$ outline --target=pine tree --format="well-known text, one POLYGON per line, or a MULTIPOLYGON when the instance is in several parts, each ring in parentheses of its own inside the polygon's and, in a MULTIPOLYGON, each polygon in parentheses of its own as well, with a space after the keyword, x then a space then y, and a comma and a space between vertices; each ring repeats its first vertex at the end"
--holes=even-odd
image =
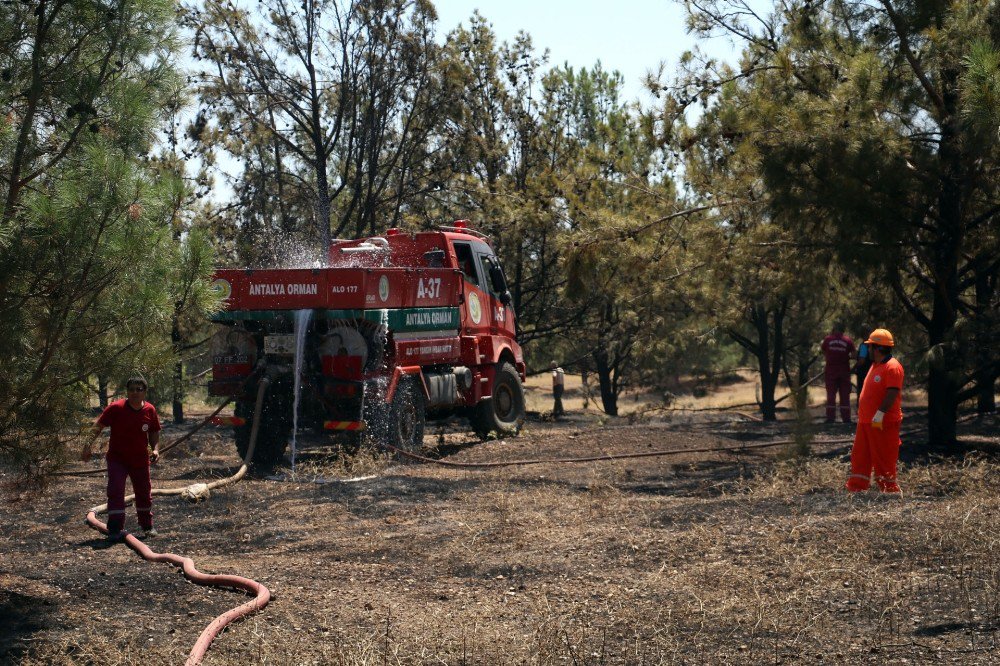
MULTIPOLYGON (((997 255, 996 136, 969 119, 975 115, 973 60, 990 69, 988 60, 974 55, 976 44, 994 44, 995 3, 905 3, 883 0, 877 3, 845 1, 793 3, 776 6, 775 13, 755 24, 751 13, 728 11, 743 3, 702 2, 691 17, 693 25, 705 34, 722 28, 743 41, 744 51, 739 70, 725 70, 710 62, 688 61, 688 76, 674 92, 665 110, 672 119, 686 106, 701 99, 712 110, 710 132, 687 134, 683 122, 674 123, 675 139, 701 142, 707 152, 724 145, 718 156, 755 186, 766 215, 792 233, 804 253, 810 240, 828 243, 845 270, 894 294, 897 309, 908 314, 908 326, 896 331, 902 350, 920 352, 911 369, 926 367, 930 433, 927 451, 955 452, 958 404, 993 385, 1000 372, 996 352, 972 354, 976 342, 995 337, 997 255)), ((869 313, 874 323, 895 318, 895 313, 869 313)), ((977 89, 989 98, 988 76, 977 89)))
POLYGON ((169 359, 164 326, 168 315, 172 249, 169 235, 168 187, 154 179, 141 160, 150 149, 158 115, 178 82, 170 59, 174 50, 174 4, 165 0, 118 0, 111 3, 44 1, 32 3, 5 3, 0 22, 0 171, 3 212, 0 222, 0 337, 6 341, 0 350, 0 454, 27 469, 41 472, 60 462, 60 428, 77 421, 89 395, 89 382, 93 376, 112 378, 112 385, 129 372, 157 368, 169 359))

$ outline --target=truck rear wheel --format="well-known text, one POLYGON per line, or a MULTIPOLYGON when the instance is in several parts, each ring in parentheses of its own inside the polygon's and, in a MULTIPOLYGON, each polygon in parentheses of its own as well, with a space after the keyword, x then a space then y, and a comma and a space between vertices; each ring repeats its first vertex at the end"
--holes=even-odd
MULTIPOLYGON (((259 469, 271 469, 283 460, 291 429, 291 424, 283 400, 274 393, 269 392, 264 401, 253 458, 250 462, 253 467, 259 469)), ((236 447, 241 459, 245 459, 249 446, 254 414, 254 402, 236 402, 235 415, 246 420, 245 425, 235 427, 236 447)))
POLYGON ((415 452, 422 448, 426 417, 424 392, 418 382, 410 378, 400 381, 390 405, 382 409, 382 414, 375 417, 374 431, 379 444, 386 444, 401 450, 415 452))
POLYGON ((493 433, 497 436, 515 436, 522 427, 526 415, 523 387, 516 369, 510 363, 502 363, 497 371, 490 398, 482 400, 476 405, 470 418, 473 429, 481 439, 488 439, 493 433))

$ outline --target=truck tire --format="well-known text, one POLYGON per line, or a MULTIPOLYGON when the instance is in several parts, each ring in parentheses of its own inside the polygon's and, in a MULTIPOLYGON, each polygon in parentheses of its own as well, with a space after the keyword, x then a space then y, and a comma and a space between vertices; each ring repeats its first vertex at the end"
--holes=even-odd
MULTIPOLYGON (((261 422, 259 428, 251 466, 255 469, 268 470, 276 466, 283 459, 291 430, 291 424, 281 399, 271 393, 266 397, 262 407, 261 422)), ((246 420, 245 424, 234 428, 237 451, 241 459, 245 458, 248 450, 254 415, 254 402, 236 402, 235 415, 246 420)))
POLYGON ((492 436, 515 436, 520 430, 524 422, 526 413, 523 387, 516 369, 510 363, 502 363, 497 371, 491 396, 479 402, 473 409, 470 419, 473 429, 480 438, 485 440, 492 436))
POLYGON ((380 419, 376 431, 379 442, 406 451, 416 452, 422 449, 426 418, 425 395, 419 383, 410 377, 400 381, 391 403, 385 411, 385 417, 380 419))

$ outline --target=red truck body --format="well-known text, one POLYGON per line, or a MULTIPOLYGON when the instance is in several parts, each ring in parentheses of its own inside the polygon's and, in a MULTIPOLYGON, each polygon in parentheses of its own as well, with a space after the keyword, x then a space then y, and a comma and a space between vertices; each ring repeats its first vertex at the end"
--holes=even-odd
MULTIPOLYGON (((487 240, 458 222, 456 226, 411 235, 390 229, 384 237, 335 242, 330 249, 328 267, 276 269, 219 269, 214 275, 214 286, 223 298, 225 309, 212 318, 223 327, 213 343, 213 395, 237 395, 237 442, 248 427, 245 415, 255 386, 250 374, 262 364, 279 376, 288 374, 290 336, 300 331, 301 377, 308 419, 328 430, 358 430, 371 427, 374 420, 389 421, 381 430, 403 427, 403 438, 383 436, 388 443, 416 447, 425 417, 460 412, 468 416, 476 432, 514 434, 523 420, 524 356, 516 340, 515 317, 501 266, 487 240), (419 407, 415 433, 406 429, 415 424, 398 424, 399 412, 412 413, 419 407), (401 384, 411 395, 396 399, 401 384), (400 400, 410 400, 414 405, 395 406, 400 400)), ((279 395, 268 410, 270 421, 286 421, 287 399, 279 395)), ((294 385, 289 381, 270 390, 279 394, 294 385)), ((279 424, 271 429, 279 440, 286 428, 279 424)))

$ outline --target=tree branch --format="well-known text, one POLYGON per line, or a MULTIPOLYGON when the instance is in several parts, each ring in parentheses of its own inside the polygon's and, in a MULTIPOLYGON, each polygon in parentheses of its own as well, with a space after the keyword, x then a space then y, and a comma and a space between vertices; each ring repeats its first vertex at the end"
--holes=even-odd
POLYGON ((939 114, 943 117, 947 113, 943 96, 935 88, 914 54, 910 45, 907 31, 902 19, 894 9, 890 0, 880 0, 895 29, 903 54, 921 85, 934 104, 939 114))

